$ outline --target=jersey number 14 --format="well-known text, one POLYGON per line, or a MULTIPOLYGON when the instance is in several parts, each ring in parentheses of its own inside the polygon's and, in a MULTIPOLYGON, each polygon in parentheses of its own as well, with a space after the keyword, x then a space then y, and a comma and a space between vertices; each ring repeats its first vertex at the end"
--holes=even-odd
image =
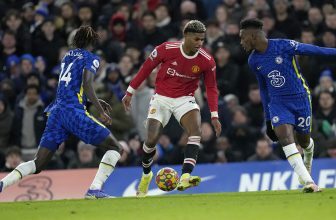
POLYGON ((73 64, 74 63, 70 63, 67 67, 68 68, 64 69, 65 65, 65 63, 62 63, 61 66, 61 71, 59 79, 59 82, 64 81, 66 82, 65 85, 66 88, 71 80, 71 73, 70 71, 73 64))

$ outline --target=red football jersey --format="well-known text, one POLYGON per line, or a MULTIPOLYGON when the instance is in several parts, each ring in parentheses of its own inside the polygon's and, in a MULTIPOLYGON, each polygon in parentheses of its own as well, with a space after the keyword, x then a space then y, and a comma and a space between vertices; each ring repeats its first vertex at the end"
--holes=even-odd
POLYGON ((218 95, 216 79, 216 65, 214 59, 204 49, 200 49, 197 53, 192 56, 189 56, 185 54, 182 48, 183 42, 165 42, 154 49, 131 82, 128 92, 133 93, 133 89, 137 89, 142 82, 148 77, 154 68, 161 64, 160 68, 158 72, 155 84, 155 92, 163 96, 174 98, 185 96, 193 96, 195 91, 198 87, 200 78, 203 76, 206 88, 209 107, 214 117, 216 115, 218 107, 218 95))

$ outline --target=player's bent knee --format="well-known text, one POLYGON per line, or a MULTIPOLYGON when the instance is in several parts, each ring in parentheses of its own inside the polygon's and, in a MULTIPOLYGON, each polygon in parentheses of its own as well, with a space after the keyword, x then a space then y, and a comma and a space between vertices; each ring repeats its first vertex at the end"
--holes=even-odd
POLYGON ((289 137, 279 137, 278 140, 279 138, 279 142, 282 146, 286 146, 290 144, 294 143, 293 139, 288 136, 289 137))
POLYGON ((119 152, 121 154, 123 150, 123 149, 121 145, 114 137, 110 136, 108 136, 108 137, 102 145, 108 150, 113 150, 119 152))

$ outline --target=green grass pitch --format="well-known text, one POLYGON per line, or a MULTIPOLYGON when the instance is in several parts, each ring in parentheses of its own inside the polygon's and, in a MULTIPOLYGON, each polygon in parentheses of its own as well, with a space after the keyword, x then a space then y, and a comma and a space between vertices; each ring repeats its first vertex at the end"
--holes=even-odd
POLYGON ((320 220, 336 219, 336 189, 325 189, 322 193, 308 194, 304 194, 297 190, 291 191, 277 191, 234 193, 208 194, 180 195, 149 197, 143 199, 131 198, 120 198, 100 200, 69 200, 7 203, 0 203, 0 219, 4 220, 29 219, 37 220, 41 219, 46 220, 55 219, 64 220, 69 219, 73 220, 94 219, 124 220, 128 219, 137 220, 169 220, 188 219, 196 220, 200 219, 205 220, 218 220, 216 219, 235 220, 241 219, 248 220, 259 220, 263 219, 272 220, 300 219, 307 220, 311 219, 320 220))

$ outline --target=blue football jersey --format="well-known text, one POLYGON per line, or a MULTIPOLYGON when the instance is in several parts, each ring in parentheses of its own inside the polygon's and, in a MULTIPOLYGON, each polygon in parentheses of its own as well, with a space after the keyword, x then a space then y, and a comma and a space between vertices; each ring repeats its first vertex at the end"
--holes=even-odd
POLYGON ((84 69, 86 69, 94 74, 95 74, 99 67, 99 57, 86 50, 82 49, 75 49, 69 51, 62 60, 61 65, 61 71, 59 77, 59 81, 56 98, 54 106, 60 106, 68 108, 77 108, 84 109, 86 104, 86 97, 83 93, 83 77, 84 69))
POLYGON ((266 119, 269 119, 268 110, 268 106, 271 99, 305 94, 310 94, 309 88, 305 80, 302 75, 295 55, 336 55, 336 49, 332 48, 326 48, 297 42, 293 40, 283 39, 268 39, 268 46, 265 52, 261 53, 254 50, 250 55, 248 61, 249 66, 256 75, 259 84, 261 96, 266 116, 266 119))

